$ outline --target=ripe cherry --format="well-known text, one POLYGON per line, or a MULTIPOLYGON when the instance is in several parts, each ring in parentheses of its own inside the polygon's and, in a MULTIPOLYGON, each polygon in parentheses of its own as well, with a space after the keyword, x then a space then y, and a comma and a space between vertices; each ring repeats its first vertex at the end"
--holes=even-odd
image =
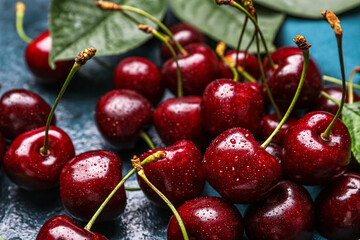
POLYGON ((5 146, 6 148, 5 143, 2 135, 0 132, 0 161, 2 162, 3 157, 5 153, 5 146))

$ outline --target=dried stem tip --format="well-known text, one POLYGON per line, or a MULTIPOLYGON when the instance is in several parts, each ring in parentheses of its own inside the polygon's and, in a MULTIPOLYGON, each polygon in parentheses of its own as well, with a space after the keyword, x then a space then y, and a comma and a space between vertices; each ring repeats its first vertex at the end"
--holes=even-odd
POLYGON ((251 0, 243 0, 243 4, 246 10, 250 13, 252 17, 256 19, 256 11, 254 7, 253 1, 251 0))
POLYGON ((224 53, 226 49, 226 44, 223 42, 219 42, 216 47, 216 53, 220 56, 224 56, 224 53))
POLYGON ((228 5, 234 0, 216 0, 216 4, 221 5, 228 5))
POLYGON ((301 50, 305 49, 309 49, 311 46, 311 44, 308 44, 308 43, 304 36, 303 36, 299 34, 300 35, 298 35, 294 38, 294 42, 299 46, 297 47, 301 49, 301 50))
POLYGON ((360 73, 360 66, 358 66, 354 68, 353 71, 357 73, 360 73))
POLYGON ((321 14, 324 18, 324 19, 328 21, 331 27, 334 29, 335 35, 340 36, 342 36, 342 32, 343 33, 341 28, 340 21, 336 15, 331 11, 330 10, 326 10, 321 13, 321 14))
POLYGON ((166 157, 166 153, 163 151, 157 151, 157 152, 149 156, 151 161, 155 162, 155 161, 163 159, 166 157))
POLYGON ((153 33, 154 29, 153 27, 147 25, 139 24, 138 26, 138 30, 139 29, 145 32, 146 33, 153 33))
POLYGON ((100 9, 105 10, 121 10, 121 6, 115 3, 108 1, 96 1, 95 3, 100 9))
POLYGON ((16 11, 17 15, 24 15, 25 10, 26 8, 24 3, 20 1, 16 3, 16 11))
POLYGON ((140 159, 139 159, 135 154, 131 160, 132 164, 134 168, 137 172, 141 170, 142 168, 140 159))
POLYGON ((75 62, 81 65, 83 65, 94 56, 96 52, 96 48, 87 48, 89 49, 85 49, 81 52, 79 54, 75 59, 75 62))

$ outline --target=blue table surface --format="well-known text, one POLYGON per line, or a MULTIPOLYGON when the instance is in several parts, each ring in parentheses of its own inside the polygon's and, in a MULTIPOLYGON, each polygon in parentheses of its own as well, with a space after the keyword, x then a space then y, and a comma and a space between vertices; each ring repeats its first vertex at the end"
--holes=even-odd
MULTIPOLYGON (((140 140, 133 151, 118 151, 109 148, 100 135, 93 120, 94 108, 99 98, 112 89, 112 73, 105 70, 91 60, 75 77, 59 106, 56 112, 58 126, 66 131, 73 141, 77 154, 91 150, 102 149, 114 151, 120 155, 124 163, 124 174, 131 169, 130 159, 133 154, 140 154, 146 150, 146 146, 140 140)), ((7 178, 0 169, 0 235, 7 239, 34 239, 37 233, 46 220, 58 214, 66 214, 61 204, 58 189, 42 193, 32 193, 20 189, 7 178)), ((0 82, 2 86, 0 93, 16 88, 25 88, 40 94, 46 101, 52 104, 59 90, 59 86, 48 87, 37 84, 32 75, 27 69, 23 57, 26 45, 17 35, 15 28, 14 0, 1 0, 0 5, 0 82)), ((167 222, 171 214, 168 210, 160 209, 152 205, 140 191, 127 193, 128 200, 126 210, 116 221, 95 225, 94 230, 106 235, 110 239, 165 239, 167 222)), ((308 20, 288 17, 277 35, 276 46, 294 45, 292 39, 299 33, 305 36, 312 45, 310 52, 319 64, 324 74, 340 78, 340 72, 336 42, 333 32, 324 20, 308 20)), ((359 46, 360 32, 360 8, 344 14, 340 15, 344 36, 343 42, 346 72, 347 78, 353 67, 360 65, 360 50, 359 46)), ((27 8, 24 27, 29 36, 35 37, 47 29, 47 12, 50 0, 26 0, 27 8)), ((141 56, 151 59, 157 66, 161 66, 162 62, 159 52, 159 43, 153 40, 144 45, 123 55, 101 58, 114 66, 122 59, 129 56, 141 56)), ((163 146, 154 128, 150 128, 149 134, 157 147, 163 146)), ((218 195, 208 184, 203 195, 218 195)), ((319 191, 319 187, 310 187, 309 190, 314 198, 319 191)), ((126 185, 131 186, 137 186, 136 178, 132 177, 126 185)), ((243 215, 246 206, 237 205, 243 215)), ((324 239, 315 233, 314 239, 324 239)), ((355 82, 359 82, 360 78, 356 75, 355 82)), ((164 98, 172 96, 168 92, 164 98)), ((84 222, 79 225, 84 226, 84 222)))

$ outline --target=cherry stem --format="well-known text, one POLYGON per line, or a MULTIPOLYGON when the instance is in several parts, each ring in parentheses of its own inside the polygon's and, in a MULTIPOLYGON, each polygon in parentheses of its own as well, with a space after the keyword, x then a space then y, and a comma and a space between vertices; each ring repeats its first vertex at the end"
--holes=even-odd
POLYGON ((356 73, 360 73, 360 67, 355 67, 351 73, 349 78, 348 87, 349 85, 348 89, 348 93, 349 97, 348 102, 349 104, 353 104, 354 99, 353 88, 353 80, 354 76, 356 73))
POLYGON ((245 71, 243 67, 239 66, 238 67, 237 69, 238 71, 242 76, 248 80, 253 83, 255 83, 258 81, 255 78, 246 71, 245 71))
POLYGON ((222 61, 229 67, 232 72, 234 77, 233 76, 233 81, 236 82, 238 81, 238 73, 235 67, 237 62, 236 61, 234 65, 229 62, 224 56, 224 53, 226 48, 226 44, 223 42, 219 42, 217 45, 216 50, 217 51, 215 51, 222 61))
POLYGON ((29 44, 31 41, 32 43, 32 39, 25 34, 23 27, 23 19, 25 14, 25 10, 26 8, 24 3, 19 1, 19 2, 16 3, 16 26, 17 32, 20 38, 24 41, 29 44))
POLYGON ((242 41, 246 28, 248 20, 248 18, 249 17, 245 16, 244 21, 244 23, 242 27, 238 42, 236 50, 236 66, 238 62, 238 54, 239 54, 242 41))
POLYGON ((326 98, 330 100, 339 106, 340 104, 340 102, 333 98, 327 93, 323 91, 322 90, 320 94, 326 98))
POLYGON ((189 240, 189 238, 185 228, 185 226, 181 218, 176 209, 166 196, 153 185, 147 178, 138 158, 137 159, 133 158, 132 161, 134 168, 139 176, 143 179, 148 186, 160 197, 161 197, 163 201, 167 204, 172 211, 174 215, 178 222, 180 228, 182 232, 184 240, 189 240))
POLYGON ((126 187, 125 185, 125 190, 130 191, 138 191, 142 189, 138 187, 126 187))
MULTIPOLYGON (((325 75, 323 75, 323 80, 329 82, 334 83, 340 85, 342 85, 342 80, 329 76, 325 75)), ((360 85, 358 84, 352 84, 353 88, 358 89, 360 89, 360 85)), ((346 86, 349 86, 349 84, 350 83, 346 82, 346 86)))
POLYGON ((266 149, 266 148, 272 140, 274 136, 278 133, 285 122, 286 122, 295 106, 302 89, 306 77, 307 67, 308 69, 309 53, 309 49, 311 45, 308 44, 303 36, 299 35, 297 35, 294 40, 302 51, 304 60, 303 63, 303 68, 301 76, 296 92, 288 109, 284 116, 281 120, 279 124, 276 128, 268 138, 261 146, 262 148, 266 149))
MULTIPOLYGON (((111 199, 121 187, 124 183, 131 175, 135 173, 135 169, 133 169, 129 171, 129 172, 118 184, 112 191, 100 206, 98 209, 84 228, 88 231, 90 231, 93 225, 98 217, 111 199)), ((146 164, 151 162, 155 162, 166 157, 166 153, 162 151, 157 151, 157 152, 149 156, 141 162, 142 166, 146 164)))
POLYGON ((153 143, 147 133, 143 131, 140 131, 139 136, 140 134, 140 136, 147 144, 150 148, 150 149, 154 150, 155 148, 154 144, 153 143))

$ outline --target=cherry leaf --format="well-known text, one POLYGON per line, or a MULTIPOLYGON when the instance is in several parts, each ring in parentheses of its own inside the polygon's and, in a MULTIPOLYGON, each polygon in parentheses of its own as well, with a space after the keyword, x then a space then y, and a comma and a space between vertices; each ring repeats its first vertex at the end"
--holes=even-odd
POLYGON ((343 108, 342 115, 342 120, 347 127, 350 133, 352 142, 352 146, 351 149, 354 156, 356 160, 360 163, 360 102, 355 102, 357 103, 349 104, 345 104, 343 108))

